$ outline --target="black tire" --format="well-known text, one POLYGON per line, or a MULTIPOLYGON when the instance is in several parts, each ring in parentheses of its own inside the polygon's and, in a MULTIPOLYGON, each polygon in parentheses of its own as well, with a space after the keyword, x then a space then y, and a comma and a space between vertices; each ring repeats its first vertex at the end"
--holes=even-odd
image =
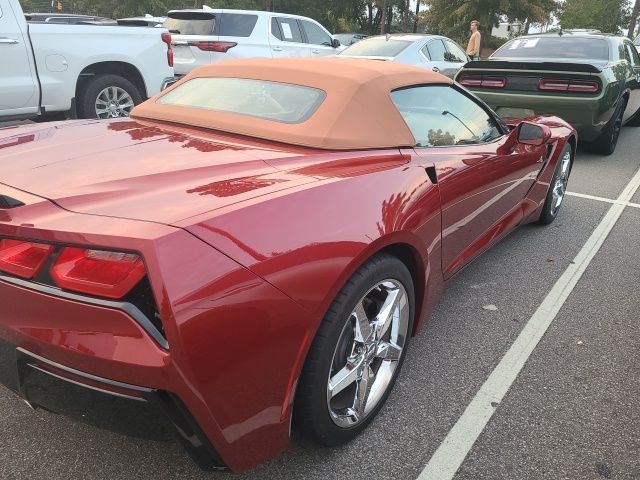
POLYGON ((599 153, 606 156, 610 155, 615 151, 622 126, 622 121, 627 101, 623 98, 618 105, 612 117, 600 137, 591 144, 592 149, 595 153, 599 153))
POLYGON ((626 125, 632 126, 633 127, 639 127, 640 125, 640 107, 633 116, 627 123, 626 125))
POLYGON ((78 118, 97 118, 95 105, 99 95, 105 89, 109 87, 116 87, 123 90, 133 99, 134 106, 142 102, 142 95, 136 86, 128 80, 118 75, 108 74, 95 75, 95 76, 83 84, 79 92, 77 104, 77 114, 78 118))
POLYGON ((558 181, 558 177, 562 174, 563 159, 568 153, 570 156, 570 162, 568 166, 567 181, 572 167, 574 156, 573 150, 570 144, 567 144, 562 151, 558 160, 547 194, 541 215, 538 221, 539 225, 549 225, 555 220, 558 214, 561 204, 557 206, 555 204, 557 199, 554 195, 554 187, 558 181))
POLYGON ((364 430, 377 414, 384 404, 396 380, 405 357, 413 326, 413 320, 415 309, 415 294, 411 274, 405 265, 395 257, 387 254, 379 254, 371 259, 356 271, 339 293, 326 314, 311 346, 302 371, 296 394, 293 419, 297 431, 323 445, 336 446, 348 442, 364 430), (329 402, 327 398, 327 387, 339 341, 342 337, 343 330, 348 329, 354 307, 377 283, 391 279, 401 283, 407 294, 409 309, 409 317, 406 338, 395 371, 382 396, 373 409, 355 425, 348 427, 336 425, 329 412, 329 402))

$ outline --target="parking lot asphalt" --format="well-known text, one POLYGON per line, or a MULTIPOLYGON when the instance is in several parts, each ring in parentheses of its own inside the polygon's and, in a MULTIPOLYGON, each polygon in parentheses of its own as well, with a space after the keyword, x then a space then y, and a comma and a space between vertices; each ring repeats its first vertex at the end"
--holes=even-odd
MULTIPOLYGON (((547 227, 529 226, 520 228, 462 272, 449 287, 422 333, 411 341, 404 369, 388 402, 370 428, 348 445, 333 449, 316 446, 295 433, 289 451, 255 470, 241 474, 201 472, 175 443, 124 437, 39 410, 33 412, 6 390, 0 388, 0 479, 120 478, 125 479, 334 479, 416 479, 543 301, 597 227, 617 197, 640 167, 640 129, 624 128, 615 154, 608 158, 579 151, 568 189, 581 196, 568 196, 556 222, 547 227)), ((640 470, 640 254, 640 208, 631 205, 626 208, 520 372, 457 471, 454 479, 640 479, 640 470)), ((640 191, 630 201, 640 203, 640 191)))

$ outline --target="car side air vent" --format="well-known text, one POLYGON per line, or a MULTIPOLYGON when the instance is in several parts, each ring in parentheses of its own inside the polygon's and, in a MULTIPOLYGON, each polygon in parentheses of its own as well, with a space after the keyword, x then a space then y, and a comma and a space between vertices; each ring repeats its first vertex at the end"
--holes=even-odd
POLYGON ((24 206, 25 204, 13 198, 6 195, 0 195, 0 209, 9 209, 24 206))

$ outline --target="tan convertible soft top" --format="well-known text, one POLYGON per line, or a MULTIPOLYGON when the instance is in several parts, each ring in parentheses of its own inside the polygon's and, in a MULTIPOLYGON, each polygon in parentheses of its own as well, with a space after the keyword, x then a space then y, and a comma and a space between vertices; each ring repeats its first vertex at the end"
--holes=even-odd
POLYGON ((225 61, 196 69, 168 89, 134 108, 131 115, 135 118, 153 119, 212 129, 290 144, 325 149, 346 150, 414 146, 416 142, 409 128, 393 103, 390 96, 392 90, 408 86, 433 83, 451 84, 452 80, 439 74, 420 68, 373 60, 332 57, 324 58, 249 59, 225 61), (239 78, 287 83, 320 89, 326 93, 326 98, 315 112, 302 123, 292 124, 227 112, 156 103, 160 97, 192 79, 207 77, 239 78))

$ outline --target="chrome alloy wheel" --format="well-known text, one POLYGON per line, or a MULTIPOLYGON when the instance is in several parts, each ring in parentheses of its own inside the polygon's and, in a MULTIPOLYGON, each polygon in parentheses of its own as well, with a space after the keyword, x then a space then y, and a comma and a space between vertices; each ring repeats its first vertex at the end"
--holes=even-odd
POLYGON ((563 201, 566 191, 569 177, 571 162, 571 151, 567 151, 560 160, 560 167, 557 173, 555 181, 552 187, 552 193, 551 214, 555 217, 563 201))
POLYGON ((95 104, 95 111, 98 118, 111 118, 124 117, 128 116, 131 110, 134 106, 134 101, 130 94, 125 90, 116 86, 111 86, 103 89, 97 96, 95 104))
POLYGON ((333 355, 327 386, 327 401, 330 415, 335 424, 344 428, 353 427, 367 417, 381 400, 393 379, 405 345, 410 321, 410 306, 407 293, 403 285, 396 280, 387 279, 374 286, 356 305, 342 331, 333 355))

